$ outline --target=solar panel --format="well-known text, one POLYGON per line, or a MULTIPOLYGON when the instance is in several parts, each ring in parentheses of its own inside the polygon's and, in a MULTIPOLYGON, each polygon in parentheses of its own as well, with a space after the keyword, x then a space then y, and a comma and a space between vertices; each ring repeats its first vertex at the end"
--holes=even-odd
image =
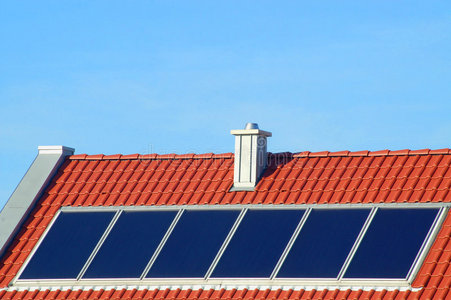
POLYGON ((231 229, 240 212, 239 210, 189 210, 184 212, 150 270, 146 277, 163 277, 167 278, 180 277, 204 277, 207 271, 231 229))
POLYGON ((275 279, 405 279, 409 274, 439 212, 439 208, 349 208, 344 209, 318 208, 308 208, 309 215, 305 215, 306 209, 266 209, 252 208, 208 209, 184 208, 175 224, 175 218, 180 209, 131 210, 117 207, 114 211, 63 211, 58 216, 20 275, 19 280, 39 280, 78 279, 83 269, 82 279, 121 279, 140 280, 145 271, 145 279, 167 279, 190 278, 196 279, 247 278, 272 279, 271 275, 275 273, 275 279), (372 218, 362 231, 371 211, 372 218), (118 211, 120 216, 112 223, 114 216, 118 211), (305 214, 304 222, 300 223, 305 214))
POLYGON ((411 267, 438 213, 439 209, 390 209, 378 209, 362 241, 345 274, 344 278, 406 278, 411 267))
POLYGON ((344 209, 340 210, 320 209, 313 209, 309 215, 298 236, 288 254, 277 276, 279 278, 336 278, 338 275, 370 212, 370 209, 344 209))
POLYGON ((93 250, 103 234, 114 215, 114 212, 61 212, 21 275, 19 279, 75 279, 78 275, 93 250))
POLYGON ((305 210, 248 210, 213 272, 211 277, 221 278, 254 277, 269 277, 288 243, 305 210))
POLYGON ((149 261, 169 227, 175 216, 178 211, 124 211, 120 216, 82 278, 139 278, 143 272, 149 261))

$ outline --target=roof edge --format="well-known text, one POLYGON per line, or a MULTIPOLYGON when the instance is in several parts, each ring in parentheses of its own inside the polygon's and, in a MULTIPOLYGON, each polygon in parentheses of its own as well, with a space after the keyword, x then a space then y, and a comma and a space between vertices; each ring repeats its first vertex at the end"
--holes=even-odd
POLYGON ((46 187, 64 160, 65 157, 74 153, 74 149, 63 146, 38 146, 38 154, 22 179, 10 197, 0 213, 0 257, 1 257, 20 228, 22 224, 32 209, 46 187))

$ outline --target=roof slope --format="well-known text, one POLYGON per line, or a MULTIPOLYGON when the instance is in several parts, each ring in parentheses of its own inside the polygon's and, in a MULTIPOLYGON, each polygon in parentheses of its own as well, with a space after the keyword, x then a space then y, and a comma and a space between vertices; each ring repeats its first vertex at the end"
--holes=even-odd
MULTIPOLYGON (((356 152, 306 152, 294 154, 288 153, 270 154, 269 165, 254 192, 228 192, 233 183, 233 154, 173 155, 70 155, 61 167, 0 263, 0 288, 6 287, 14 277, 57 211, 63 206, 219 205, 240 204, 349 204, 372 203, 418 203, 451 202, 451 153, 450 149, 426 150, 413 151, 405 150, 398 151, 356 152)), ((0 298, 89 298, 202 299, 258 299, 262 298, 289 299, 328 298, 332 299, 373 298, 379 299, 431 297, 443 299, 448 295, 451 283, 451 212, 447 217, 412 286, 417 289, 404 291, 322 290, 194 290, 140 290, 128 289, 94 290, 0 291, 0 298)))

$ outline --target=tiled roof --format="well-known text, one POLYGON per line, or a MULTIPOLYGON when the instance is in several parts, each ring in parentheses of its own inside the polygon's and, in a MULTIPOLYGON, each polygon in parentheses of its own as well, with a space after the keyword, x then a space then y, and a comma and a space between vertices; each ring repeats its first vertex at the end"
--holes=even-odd
POLYGON ((44 290, 22 291, 0 292, 1 299, 148 299, 195 300, 199 299, 206 300, 216 300, 220 299, 235 300, 254 300, 265 299, 280 300, 335 299, 433 299, 446 299, 447 290, 439 290, 433 293, 425 293, 412 292, 409 290, 404 291, 394 290, 383 290, 377 291, 373 290, 365 291, 361 289, 357 290, 346 289, 344 290, 296 290, 290 289, 286 290, 278 289, 273 290, 267 289, 235 289, 229 290, 221 289, 217 290, 209 289, 184 290, 178 289, 153 289, 155 290, 144 289, 140 290, 122 288, 124 289, 95 290, 91 289, 83 290, 44 290))
POLYGON ((451 213, 449 212, 410 290, 327 290, 322 289, 270 290, 220 290, 184 289, 164 290, 128 289, 34 290, 28 291, 4 290, 14 277, 57 211, 63 206, 100 206, 201 205, 258 204, 360 204, 383 203, 428 203, 451 202, 451 153, 450 149, 432 150, 421 150, 338 152, 310 152, 269 154, 269 166, 253 192, 228 192, 233 183, 233 154, 137 155, 70 155, 63 164, 10 247, 0 262, 0 299, 40 298, 45 299, 69 298, 86 299, 104 298, 143 299, 352 299, 374 299, 429 298, 444 299, 451 296, 449 291, 451 284, 451 213))

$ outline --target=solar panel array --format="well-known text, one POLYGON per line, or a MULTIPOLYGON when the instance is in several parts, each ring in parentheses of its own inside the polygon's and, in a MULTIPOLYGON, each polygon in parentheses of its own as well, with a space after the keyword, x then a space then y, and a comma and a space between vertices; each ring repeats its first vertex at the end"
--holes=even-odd
POLYGON ((185 278, 215 279, 224 278, 303 279, 406 279, 426 242, 440 209, 436 208, 417 208, 275 209, 249 208, 237 209, 169 209, 141 210, 122 208, 115 211, 61 211, 20 275, 19 280, 96 279, 162 279, 185 278))

